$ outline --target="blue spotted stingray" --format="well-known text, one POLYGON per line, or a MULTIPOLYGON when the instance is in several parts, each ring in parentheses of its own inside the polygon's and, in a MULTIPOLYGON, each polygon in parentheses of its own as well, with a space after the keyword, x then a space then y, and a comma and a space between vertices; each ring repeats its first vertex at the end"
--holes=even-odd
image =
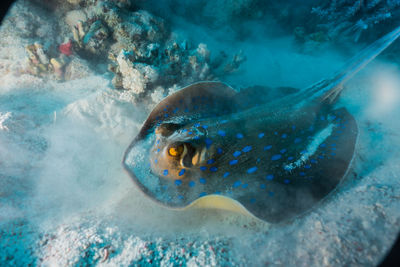
POLYGON ((277 223, 294 217, 313 207, 335 189, 348 172, 352 162, 358 134, 357 122, 345 107, 336 108, 335 104, 343 87, 344 83, 392 43, 400 34, 400 26, 362 51, 346 65, 342 71, 303 90, 287 87, 271 88, 256 86, 237 92, 227 85, 219 82, 199 82, 184 88, 162 100, 153 110, 143 125, 139 133, 126 151, 123 162, 125 168, 142 191, 151 198, 171 208, 182 208, 194 206, 227 209, 253 215, 268 222, 277 223))

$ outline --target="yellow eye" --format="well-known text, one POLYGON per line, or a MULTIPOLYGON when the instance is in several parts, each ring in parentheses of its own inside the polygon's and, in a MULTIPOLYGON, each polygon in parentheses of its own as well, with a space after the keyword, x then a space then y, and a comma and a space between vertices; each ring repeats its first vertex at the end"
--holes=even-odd
POLYGON ((184 149, 184 146, 181 144, 175 147, 170 147, 168 150, 169 155, 175 157, 177 157, 181 155, 184 149))

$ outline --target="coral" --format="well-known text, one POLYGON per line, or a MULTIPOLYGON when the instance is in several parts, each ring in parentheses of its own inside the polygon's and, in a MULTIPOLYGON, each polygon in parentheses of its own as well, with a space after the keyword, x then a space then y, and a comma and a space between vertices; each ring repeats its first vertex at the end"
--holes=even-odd
POLYGON ((343 37, 351 38, 354 42, 358 42, 363 35, 374 35, 371 39, 375 39, 380 34, 379 25, 387 22, 399 20, 400 16, 400 10, 399 12, 400 1, 396 0, 360 0, 356 1, 348 0, 335 0, 312 8, 311 15, 313 15, 316 22, 316 27, 325 32, 332 39, 343 39, 343 37))
MULTIPOLYGON (((129 90, 136 95, 149 97, 157 87, 158 96, 161 92, 165 95, 169 93, 169 88, 173 88, 201 80, 214 80, 237 71, 240 65, 246 58, 240 53, 232 57, 224 53, 211 53, 207 45, 202 43, 195 45, 182 36, 170 30, 167 24, 163 19, 143 10, 138 9, 135 1, 107 0, 103 1, 81 0, 73 1, 57 0, 40 2, 35 0, 34 3, 40 3, 63 20, 54 22, 53 39, 49 38, 37 44, 32 38, 39 35, 30 35, 28 45, 24 45, 28 54, 27 67, 21 67, 22 71, 40 77, 61 80, 68 80, 82 77, 91 72, 86 69, 90 66, 99 72, 103 73, 107 71, 107 67, 114 75, 112 82, 115 88, 129 90), (80 68, 83 74, 79 75, 80 68)), ((241 9, 246 1, 238 5, 236 9, 241 9)), ((43 16, 43 24, 47 25, 43 16)), ((30 24, 28 19, 24 25, 30 24)))
POLYGON ((175 33, 170 31, 163 19, 155 16, 144 10, 121 9, 114 1, 100 1, 96 3, 89 4, 79 13, 69 11, 69 20, 77 23, 71 27, 72 39, 72 50, 76 51, 78 55, 91 61, 95 55, 97 61, 102 62, 112 61, 108 69, 116 74, 112 81, 114 88, 130 90, 138 95, 150 95, 154 88, 159 87, 163 88, 166 94, 168 88, 178 83, 183 84, 201 80, 213 79, 234 72, 244 60, 243 55, 229 60, 227 55, 213 60, 210 52, 204 43, 192 48, 187 40, 175 33), (76 17, 83 18, 86 16, 86 20, 82 21, 76 17))
POLYGON ((61 44, 59 47, 60 52, 65 55, 70 56, 72 55, 72 43, 73 42, 69 41, 68 42, 61 44))
POLYGON ((93 72, 87 62, 87 61, 82 59, 78 57, 73 57, 69 63, 65 66, 64 79, 67 80, 72 80, 84 78, 93 74, 93 72))
POLYGON ((85 21, 87 20, 87 16, 85 12, 83 10, 79 10, 79 9, 77 10, 72 10, 67 12, 64 18, 65 22, 71 27, 73 27, 78 24, 79 21, 85 21))
POLYGON ((245 60, 243 53, 235 54, 231 60, 227 60, 227 56, 225 53, 214 61, 211 61, 211 54, 206 45, 202 43, 195 49, 188 49, 186 41, 180 45, 176 42, 172 42, 165 47, 164 51, 160 51, 160 47, 149 45, 146 55, 138 54, 133 50, 129 51, 122 50, 117 57, 111 54, 110 58, 114 63, 109 66, 109 69, 116 74, 113 80, 113 84, 116 88, 123 89, 132 90, 137 94, 143 94, 149 87, 153 88, 158 87, 158 91, 157 95, 160 94, 161 88, 167 89, 177 83, 181 84, 185 84, 201 80, 211 80, 236 71, 245 60))
POLYGON ((91 72, 87 64, 77 57, 68 57, 72 55, 72 45, 71 41, 69 41, 59 46, 59 54, 53 51, 49 51, 43 47, 43 45, 37 42, 33 44, 26 46, 26 51, 28 55, 28 68, 24 71, 33 75, 41 77, 54 78, 57 80, 70 80, 85 77, 91 72))

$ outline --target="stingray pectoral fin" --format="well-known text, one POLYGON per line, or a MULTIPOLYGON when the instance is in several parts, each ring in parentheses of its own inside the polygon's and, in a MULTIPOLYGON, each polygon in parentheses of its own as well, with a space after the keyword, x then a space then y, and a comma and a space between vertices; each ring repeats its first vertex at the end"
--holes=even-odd
POLYGON ((159 125, 164 122, 176 123, 181 124, 187 123, 193 120, 198 120, 207 117, 227 114, 236 111, 236 106, 232 104, 232 97, 238 93, 229 86, 223 83, 210 81, 208 82, 200 82, 187 86, 163 99, 152 111, 144 123, 137 138, 140 139, 147 135, 153 128, 154 126, 159 125))
MULTIPOLYGON (((353 117, 344 107, 325 114, 324 120, 318 119, 313 129, 306 129, 304 137, 308 140, 304 146, 288 146, 287 154, 296 155, 292 161, 281 159, 282 165, 278 164, 276 168, 270 172, 274 174, 268 181, 268 177, 248 176, 242 176, 242 180, 249 186, 245 189, 238 187, 230 196, 237 201, 254 216, 270 223, 278 223, 293 218, 306 212, 314 207, 334 191, 349 171, 354 154, 358 133, 357 123, 353 117), (305 149, 300 154, 298 149, 305 149), (261 182, 264 186, 259 186, 261 182)), ((213 190, 220 190, 219 187, 213 190)))
POLYGON ((251 213, 239 202, 231 198, 220 195, 209 195, 197 199, 187 206, 179 209, 184 211, 192 209, 213 209, 230 211, 254 218, 258 218, 251 213))
POLYGON ((290 87, 275 87, 275 88, 264 86, 257 85, 241 89, 234 97, 234 101, 241 110, 242 110, 254 107, 258 105, 262 105, 267 103, 278 99, 291 94, 299 92, 300 90, 296 88, 290 87))

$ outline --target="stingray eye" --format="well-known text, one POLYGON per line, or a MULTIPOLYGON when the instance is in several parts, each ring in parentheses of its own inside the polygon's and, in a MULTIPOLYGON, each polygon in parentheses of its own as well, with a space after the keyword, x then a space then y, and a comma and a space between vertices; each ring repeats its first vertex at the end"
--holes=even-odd
POLYGON ((171 146, 168 150, 168 154, 173 157, 178 157, 183 153, 184 149, 183 143, 179 145, 171 146))

